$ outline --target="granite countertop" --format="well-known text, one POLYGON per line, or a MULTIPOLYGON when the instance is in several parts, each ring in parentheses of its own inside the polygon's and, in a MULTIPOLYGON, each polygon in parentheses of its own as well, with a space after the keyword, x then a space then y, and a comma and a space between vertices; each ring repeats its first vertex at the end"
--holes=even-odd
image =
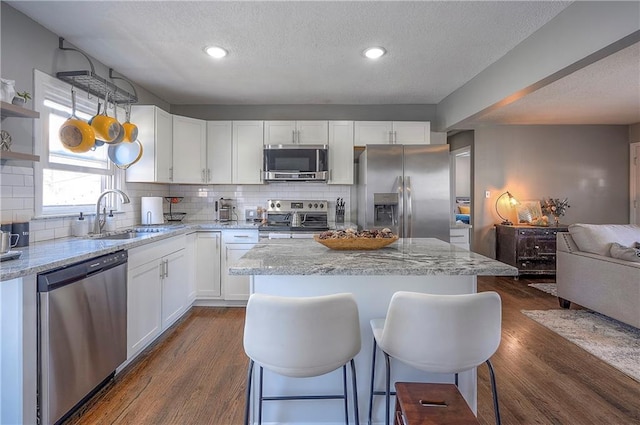
POLYGON ((415 238, 413 239, 402 239, 382 249, 370 251, 338 251, 329 249, 311 239, 294 239, 272 240, 267 243, 258 243, 236 263, 230 267, 230 274, 235 275, 472 275, 515 276, 519 273, 516 268, 481 255, 454 246, 448 243, 432 238, 415 238))
MULTIPOLYGON (((220 222, 209 221, 205 222, 189 222, 178 224, 171 224, 148 226, 135 226, 134 229, 141 232, 136 238, 121 240, 113 240, 97 239, 89 237, 69 237, 33 243, 28 246, 14 249, 22 252, 20 258, 0 262, 0 281, 8 280, 39 273, 124 249, 130 249, 174 236, 200 230, 251 229, 257 229, 259 224, 240 222, 220 222)), ((116 233, 121 233, 127 229, 119 229, 116 233)))

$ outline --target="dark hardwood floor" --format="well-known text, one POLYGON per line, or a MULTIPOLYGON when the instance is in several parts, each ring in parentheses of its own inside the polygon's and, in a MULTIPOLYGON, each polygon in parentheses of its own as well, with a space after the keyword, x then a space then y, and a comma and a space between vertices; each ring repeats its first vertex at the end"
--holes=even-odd
MULTIPOLYGON (((244 385, 247 361, 242 348, 243 308, 198 308, 191 310, 184 319, 170 329, 133 364, 117 377, 115 381, 89 401, 82 411, 66 422, 73 425, 96 424, 185 424, 235 425, 243 423, 244 385)), ((559 308, 556 298, 527 286, 531 282, 554 281, 540 278, 524 279, 482 277, 478 285, 480 291, 495 290, 501 295, 503 303, 503 336, 500 348, 492 359, 496 371, 503 424, 590 424, 605 425, 640 424, 640 384, 597 358, 521 314, 520 310, 559 308)), ((494 424, 494 419, 490 387, 486 366, 478 369, 478 418, 482 424, 494 424)))

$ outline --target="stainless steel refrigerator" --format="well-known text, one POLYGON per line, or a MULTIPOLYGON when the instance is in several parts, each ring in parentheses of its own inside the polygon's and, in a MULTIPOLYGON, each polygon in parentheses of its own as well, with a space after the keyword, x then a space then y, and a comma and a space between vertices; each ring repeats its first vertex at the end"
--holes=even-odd
POLYGON ((388 227, 401 237, 408 238, 432 237, 449 242, 451 217, 450 208, 450 165, 448 145, 367 145, 359 160, 358 201, 358 224, 366 229, 377 229, 388 227))

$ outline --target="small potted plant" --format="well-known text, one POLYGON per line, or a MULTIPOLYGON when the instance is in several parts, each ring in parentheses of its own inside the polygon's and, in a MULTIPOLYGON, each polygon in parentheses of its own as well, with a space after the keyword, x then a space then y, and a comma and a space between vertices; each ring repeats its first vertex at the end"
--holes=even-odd
POLYGON ((17 92, 12 101, 12 104, 20 106, 24 106, 29 99, 31 99, 31 94, 26 91, 22 92, 17 92))

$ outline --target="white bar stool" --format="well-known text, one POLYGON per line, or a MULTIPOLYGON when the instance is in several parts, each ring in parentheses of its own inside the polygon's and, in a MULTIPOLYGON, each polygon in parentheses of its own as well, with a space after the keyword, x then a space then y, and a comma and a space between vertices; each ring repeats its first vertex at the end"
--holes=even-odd
POLYGON ((368 425, 372 424, 373 395, 385 395, 385 424, 389 425, 390 405, 390 396, 396 394, 390 391, 391 379, 390 357, 422 371, 434 373, 455 373, 457 382, 457 374, 476 367, 486 361, 489 368, 492 388, 496 424, 501 424, 494 370, 489 358, 496 352, 501 340, 501 298, 496 292, 483 292, 474 294, 454 295, 435 295, 400 291, 394 294, 389 305, 386 319, 374 319, 370 321, 374 338, 369 402, 368 425), (375 359, 377 346, 384 353, 386 364, 385 391, 374 391, 375 373, 375 359))
POLYGON ((347 363, 350 363, 351 369, 355 423, 359 425, 359 420, 355 363, 353 359, 361 349, 361 343, 358 308, 354 298, 351 294, 340 294, 312 297, 284 297, 259 294, 252 294, 247 304, 244 334, 244 349, 250 360, 247 378, 246 403, 244 424, 249 425, 249 419, 251 388, 254 364, 259 365, 259 405, 257 417, 258 424, 262 424, 262 407, 264 401, 285 400, 299 400, 344 399, 345 423, 349 422, 347 390, 347 363), (263 383, 263 368, 284 376, 305 378, 323 375, 341 368, 343 369, 343 395, 264 396, 262 391, 263 383))

